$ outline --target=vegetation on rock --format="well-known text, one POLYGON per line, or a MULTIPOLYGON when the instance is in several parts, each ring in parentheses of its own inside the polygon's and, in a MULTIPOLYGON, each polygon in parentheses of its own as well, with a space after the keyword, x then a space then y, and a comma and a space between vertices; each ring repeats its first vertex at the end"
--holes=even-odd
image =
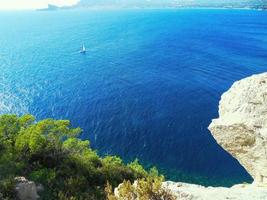
POLYGON ((140 179, 136 180, 133 184, 128 180, 129 181, 123 180, 125 181, 121 184, 120 184, 115 193, 113 191, 112 186, 108 183, 105 190, 107 195, 107 200, 136 200, 134 199, 143 200, 175 200, 176 198, 169 190, 163 187, 162 183, 164 179, 164 177, 163 176, 159 176, 158 171, 154 168, 152 168, 149 173, 149 175, 145 178, 140 179))
POLYGON ((34 117, 30 115, 26 115, 19 117, 15 115, 2 115, 0 118, 0 191, 4 199, 14 199, 14 178, 17 176, 24 176, 28 179, 34 181, 43 185, 46 191, 41 194, 41 199, 46 199, 73 200, 77 199, 82 200, 88 200, 105 199, 108 193, 105 193, 105 187, 108 183, 109 187, 115 187, 124 181, 124 185, 139 179, 140 183, 144 185, 144 191, 152 192, 147 187, 150 181, 158 180, 154 184, 161 184, 157 182, 162 181, 162 177, 148 173, 136 160, 126 166, 119 157, 113 156, 100 157, 90 146, 89 140, 83 141, 77 137, 81 132, 81 128, 72 128, 70 122, 66 120, 59 120, 47 119, 37 122, 34 117))

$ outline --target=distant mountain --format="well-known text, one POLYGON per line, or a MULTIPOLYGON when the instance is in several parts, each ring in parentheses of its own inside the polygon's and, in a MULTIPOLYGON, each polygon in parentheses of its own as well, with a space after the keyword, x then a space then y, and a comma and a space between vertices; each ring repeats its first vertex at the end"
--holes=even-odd
POLYGON ((80 7, 92 7, 105 6, 124 7, 144 7, 165 6, 170 5, 168 6, 173 6, 177 4, 176 1, 170 0, 164 0, 166 1, 160 0, 137 0, 97 0, 99 1, 91 0, 82 0, 75 6, 80 7))
POLYGON ((48 7, 47 8, 39 9, 37 10, 40 11, 54 11, 59 9, 59 7, 54 5, 48 4, 48 7))
POLYGON ((80 0, 77 4, 71 7, 72 8, 80 8, 103 7, 117 7, 124 8, 141 7, 139 8, 145 7, 143 8, 150 7, 221 7, 244 8, 248 8, 267 9, 267 0, 97 0, 99 1, 93 0, 80 0))

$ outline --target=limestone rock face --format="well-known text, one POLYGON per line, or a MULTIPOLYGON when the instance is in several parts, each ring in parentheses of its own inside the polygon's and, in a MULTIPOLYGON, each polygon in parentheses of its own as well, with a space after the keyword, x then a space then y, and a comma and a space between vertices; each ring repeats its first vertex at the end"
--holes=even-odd
POLYGON ((264 74, 255 75, 241 80, 234 83, 230 89, 222 95, 219 107, 219 118, 213 120, 209 127, 209 129, 216 140, 221 146, 240 162, 240 163, 254 179, 254 183, 259 184, 267 184, 267 73, 262 73, 264 74))
POLYGON ((17 177, 15 178, 16 184, 15 189, 17 196, 18 199, 21 200, 36 200, 40 197, 39 196, 37 193, 37 188, 35 183, 31 181, 28 181, 26 178, 22 177, 17 177))
POLYGON ((163 186, 172 192, 178 200, 266 200, 267 198, 267 188, 265 187, 257 187, 256 185, 250 184, 244 184, 236 185, 230 188, 220 187, 206 187, 198 185, 183 183, 177 183, 169 181, 163 183, 163 186))
MULTIPOLYGON (((168 191, 178 200, 267 200, 267 187, 260 187, 254 184, 243 184, 235 185, 231 188, 221 187, 206 187, 198 185, 179 182, 167 181, 163 183, 162 187, 168 191)), ((119 196, 119 191, 118 191, 120 186, 117 187, 114 192, 117 197, 119 196)), ((137 197, 134 197, 132 196, 131 200, 141 200, 137 197)))

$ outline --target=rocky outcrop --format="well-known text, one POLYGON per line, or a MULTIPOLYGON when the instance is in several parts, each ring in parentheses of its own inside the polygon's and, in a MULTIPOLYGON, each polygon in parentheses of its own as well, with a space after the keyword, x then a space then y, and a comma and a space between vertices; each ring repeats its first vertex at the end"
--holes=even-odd
POLYGON ((267 199, 267 73, 256 75, 241 80, 234 83, 230 89, 222 95, 219 107, 219 118, 213 120, 209 127, 209 129, 216 140, 221 146, 240 162, 240 163, 254 179, 254 184, 244 184, 236 185, 230 188, 218 187, 205 187, 197 185, 182 183, 166 182, 162 185, 168 189, 180 200, 224 200, 228 199, 243 200, 263 200, 267 199))
MULTIPOLYGON (((236 82, 233 85, 229 90, 222 95, 219 107, 219 118, 213 120, 209 127, 209 129, 216 140, 220 145, 241 163, 254 179, 254 184, 243 184, 235 185, 231 188, 221 187, 206 187, 192 184, 171 182, 169 181, 163 183, 163 187, 169 191, 179 200, 226 200, 230 199, 239 200, 267 200, 267 72, 259 75, 255 75, 236 82)), ((118 196, 118 189, 114 191, 118 196)))
POLYGON ((22 177, 17 177, 15 178, 16 184, 15 189, 17 197, 20 200, 36 200, 40 197, 39 196, 37 193, 37 188, 35 183, 31 181, 28 181, 26 178, 22 177))
MULTIPOLYGON (((260 187, 254 184, 243 184, 235 185, 231 188, 221 187, 206 187, 198 185, 179 182, 174 182, 168 181, 163 183, 162 188, 170 194, 174 199, 181 200, 231 200, 229 199, 236 200, 267 200, 267 187, 260 187)), ((120 196, 119 191, 120 185, 115 189, 114 193, 118 200, 124 200, 120 196)), ((132 194, 131 196, 127 196, 131 200, 138 200, 142 199, 137 196, 132 194)), ((132 187, 136 187, 136 180, 135 182, 132 187)), ((148 199, 151 200, 153 199, 148 199)))
POLYGON ((163 186, 172 192, 178 200, 231 200, 229 199, 238 200, 266 200, 267 198, 267 189, 263 187, 257 187, 256 185, 250 184, 246 184, 236 185, 230 188, 220 187, 205 187, 198 185, 182 183, 169 182, 168 180, 168 182, 164 182, 163 186))
POLYGON ((241 80, 234 83, 230 89, 222 95, 219 107, 219 118, 213 120, 209 127, 209 129, 216 140, 221 146, 240 162, 240 163, 254 179, 254 183, 262 185, 267 184, 267 73, 262 73, 264 74, 255 75, 241 80))

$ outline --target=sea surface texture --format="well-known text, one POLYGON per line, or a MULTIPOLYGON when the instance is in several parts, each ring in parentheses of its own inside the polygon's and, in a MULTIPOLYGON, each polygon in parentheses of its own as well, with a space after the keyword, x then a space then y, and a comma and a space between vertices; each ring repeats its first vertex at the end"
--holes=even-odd
POLYGON ((91 140, 91 146, 103 155, 110 154, 120 155, 127 162, 137 158, 146 166, 156 166, 165 174, 168 179, 210 185, 228 186, 238 183, 251 181, 250 177, 237 161, 217 145, 207 128, 212 119, 218 117, 218 104, 221 96, 231 85, 235 81, 250 75, 267 71, 267 12, 248 10, 185 9, 141 10, 86 10, 46 12, 31 11, 25 12, 0 12, 0 114, 9 113, 23 114, 30 113, 36 116, 38 120, 45 118, 70 119, 74 126, 80 126, 84 131, 81 138, 91 140), (87 48, 87 54, 80 54, 79 50, 83 43, 87 48))

